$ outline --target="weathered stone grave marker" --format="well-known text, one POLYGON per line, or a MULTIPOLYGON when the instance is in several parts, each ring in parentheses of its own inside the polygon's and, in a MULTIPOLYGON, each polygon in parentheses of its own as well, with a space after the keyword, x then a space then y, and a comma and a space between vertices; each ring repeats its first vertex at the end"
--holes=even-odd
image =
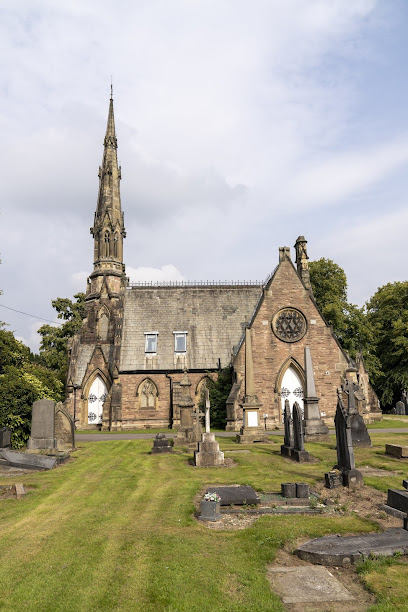
MULTIPOLYGON (((363 484, 363 475, 355 468, 355 464, 353 444, 351 432, 351 428, 350 417, 344 407, 341 395, 343 390, 338 388, 338 399, 335 419, 337 447, 337 465, 333 468, 339 470, 342 474, 343 486, 355 486, 363 484)), ((329 477, 326 476, 326 483, 329 477)))
POLYGON ((194 456, 194 462, 197 467, 212 467, 224 465, 224 453, 220 451, 219 444, 215 439, 215 434, 210 432, 210 409, 209 390, 205 388, 205 433, 202 434, 201 440, 198 444, 198 451, 195 451, 194 456))
POLYGON ((296 401, 293 406, 293 421, 294 443, 293 453, 292 458, 298 462, 310 462, 312 459, 308 451, 305 450, 304 443, 304 433, 303 428, 301 408, 296 401))
POLYGON ((11 447, 11 430, 7 427, 2 427, 0 430, 0 448, 6 448, 11 447))
POLYGON ((319 399, 316 392, 311 353, 308 345, 304 350, 305 369, 306 389, 306 393, 303 399, 304 405, 304 419, 303 423, 304 431, 304 439, 306 442, 311 441, 316 441, 318 442, 330 439, 329 434, 329 429, 323 421, 321 417, 319 406, 319 399))
MULTIPOLYGON (((343 392, 347 393, 348 399, 348 412, 353 446, 366 447, 370 447, 372 444, 363 418, 359 413, 356 406, 355 397, 355 392, 361 391, 359 385, 348 378, 342 388, 343 392)), ((348 371, 352 370, 354 372, 355 368, 350 367, 348 371)))
POLYGON ((74 424, 72 418, 61 403, 56 404, 54 401, 47 399, 42 399, 34 402, 32 409, 32 414, 31 435, 28 441, 27 448, 30 450, 57 450, 61 451, 66 450, 73 450, 75 446, 75 441, 74 424))
POLYGON ((158 433, 155 438, 153 443, 153 447, 151 450, 151 454, 169 453, 173 452, 173 448, 170 440, 165 437, 167 436, 163 433, 158 433))

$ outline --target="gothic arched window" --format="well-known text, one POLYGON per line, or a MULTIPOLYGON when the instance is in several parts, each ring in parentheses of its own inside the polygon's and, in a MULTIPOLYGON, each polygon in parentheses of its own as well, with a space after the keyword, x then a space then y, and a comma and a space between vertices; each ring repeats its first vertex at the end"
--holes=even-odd
POLYGON ((150 379, 146 379, 146 380, 142 382, 139 388, 140 404, 140 408, 149 409, 154 409, 156 405, 156 399, 158 395, 157 387, 155 385, 150 379))
POLYGON ((104 237, 104 255, 105 257, 109 257, 110 253, 110 235, 108 231, 106 231, 104 237))
POLYGON ((118 257, 118 237, 117 233, 115 233, 114 238, 114 257, 118 257))

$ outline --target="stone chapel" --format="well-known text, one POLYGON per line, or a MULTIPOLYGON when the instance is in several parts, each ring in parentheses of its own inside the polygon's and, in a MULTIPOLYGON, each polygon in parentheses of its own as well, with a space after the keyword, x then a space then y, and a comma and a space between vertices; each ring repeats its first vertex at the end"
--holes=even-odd
POLYGON ((307 242, 302 235, 296 240, 294 263, 288 247, 280 247, 278 265, 264 283, 130 283, 126 275, 123 254, 123 241, 126 236, 120 194, 121 169, 118 165, 113 100, 111 94, 102 163, 99 172, 99 194, 91 233, 94 241, 94 265, 86 286, 86 314, 81 328, 70 343, 66 406, 75 420, 78 428, 101 428, 107 430, 154 427, 180 427, 180 406, 197 406, 208 379, 217 377, 220 369, 233 364, 234 382, 227 404, 227 430, 238 431, 242 425, 246 380, 246 360, 251 359, 251 381, 262 418, 267 420, 268 428, 281 427, 284 402, 288 399, 291 407, 296 400, 302 408, 305 391, 304 350, 309 346, 321 416, 328 426, 332 425, 337 403, 337 388, 348 378, 358 384, 357 402, 366 422, 381 416, 378 400, 369 382, 362 355, 358 355, 355 363, 350 361, 322 316, 314 300, 309 278, 307 242))

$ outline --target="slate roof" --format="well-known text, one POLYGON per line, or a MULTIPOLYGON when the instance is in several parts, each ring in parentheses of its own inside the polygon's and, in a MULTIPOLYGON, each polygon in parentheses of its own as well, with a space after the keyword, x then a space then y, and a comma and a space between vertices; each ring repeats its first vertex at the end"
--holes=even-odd
POLYGON ((219 362, 223 368, 230 363, 233 349, 239 342, 245 326, 251 318, 262 291, 262 284, 252 285, 237 285, 157 286, 139 286, 126 289, 124 301, 124 317, 120 361, 120 371, 155 370, 171 370, 183 368, 202 370, 218 368, 219 362), (178 331, 187 331, 187 343, 186 362, 178 361, 174 349, 174 333, 178 331), (157 354, 152 358, 145 354, 145 336, 146 332, 158 332, 157 354))

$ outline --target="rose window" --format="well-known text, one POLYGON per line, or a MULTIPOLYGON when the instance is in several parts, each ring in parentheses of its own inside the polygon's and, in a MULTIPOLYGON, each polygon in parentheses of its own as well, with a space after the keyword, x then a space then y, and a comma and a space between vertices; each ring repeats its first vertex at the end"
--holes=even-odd
POLYGON ((272 322, 272 328, 276 336, 280 339, 287 342, 295 342, 301 339, 306 334, 306 320, 303 314, 295 308, 284 308, 275 315, 272 322))

